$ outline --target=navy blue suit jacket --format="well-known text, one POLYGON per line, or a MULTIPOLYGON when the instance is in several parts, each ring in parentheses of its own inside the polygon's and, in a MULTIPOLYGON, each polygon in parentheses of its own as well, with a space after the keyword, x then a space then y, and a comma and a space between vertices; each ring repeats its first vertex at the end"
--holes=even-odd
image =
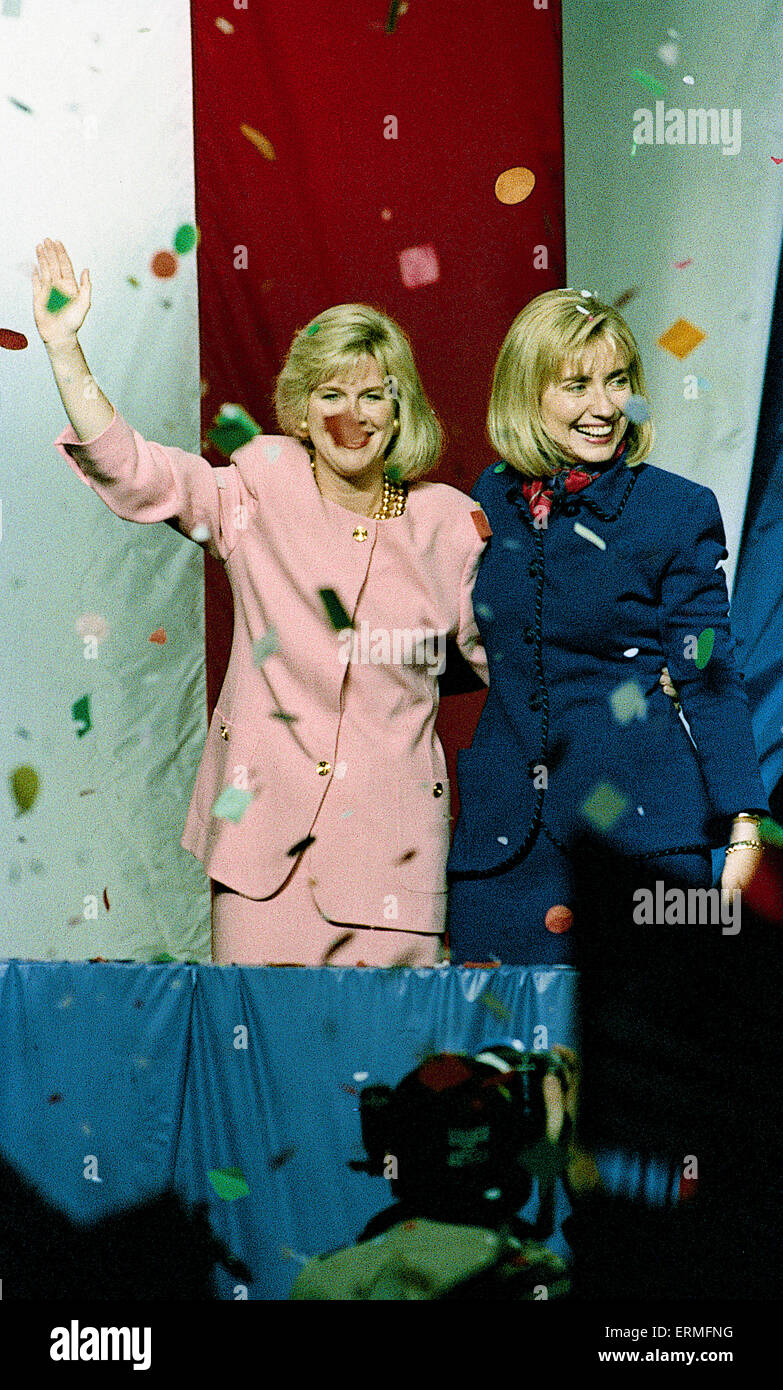
POLYGON ((583 491, 565 495, 559 478, 547 527, 537 530, 522 492, 523 477, 509 466, 499 473, 491 465, 479 478, 471 494, 485 511, 493 533, 482 556, 473 594, 474 611, 488 657, 490 688, 471 747, 458 753, 458 780, 461 808, 447 869, 458 876, 495 870, 524 851, 542 821, 565 846, 597 830, 619 854, 725 844, 730 818, 740 810, 770 810, 759 770, 742 678, 734 662, 726 578, 718 563, 728 555, 718 502, 710 489, 644 462, 630 469, 620 457, 583 491), (715 633, 713 654, 702 670, 684 652, 710 627, 715 633), (658 679, 665 662, 678 689, 690 737, 658 679), (638 713, 628 719, 626 695, 638 702, 638 713), (575 531, 576 524, 589 530, 606 548, 575 531))

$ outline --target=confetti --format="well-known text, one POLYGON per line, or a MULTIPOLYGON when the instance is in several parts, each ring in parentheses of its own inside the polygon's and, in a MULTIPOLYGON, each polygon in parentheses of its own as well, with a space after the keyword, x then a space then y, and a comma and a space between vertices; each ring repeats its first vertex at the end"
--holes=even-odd
POLYGON ((108 889, 104 888, 103 895, 103 901, 107 912, 110 908, 108 897, 107 890, 108 889))
POLYGON ((281 1151, 270 1159, 269 1166, 270 1170, 275 1171, 284 1166, 294 1157, 296 1150, 296 1146, 289 1146, 281 1151))
POLYGON ((177 257, 167 250, 163 250, 156 253, 152 258, 150 264, 150 268, 155 278, 166 279, 173 277, 176 273, 178 266, 177 257))
POLYGON ((644 423, 650 419, 650 412, 649 407, 645 398, 639 395, 633 394, 628 398, 623 407, 623 412, 633 423, 638 424, 644 423))
POLYGON ((638 287, 633 287, 621 293, 614 301, 614 308, 621 309, 640 293, 638 287))
POLYGON ((239 823, 253 798, 252 791, 231 786, 224 789, 211 808, 211 816, 230 820, 234 823, 239 823))
POLYGON ((268 138, 252 127, 246 124, 242 124, 240 128, 243 135, 255 145, 267 160, 272 161, 276 159, 276 154, 274 148, 268 138))
POLYGON ((705 339, 707 335, 686 319, 679 318, 657 339, 658 345, 669 351, 680 360, 686 357, 705 339))
POLYGON ((290 848, 287 852, 288 856, 293 857, 302 852, 315 842, 316 836, 308 835, 290 848))
POLYGON ((192 251, 199 239, 199 233, 198 228, 193 226, 192 222, 183 222, 181 227, 178 227, 174 235, 174 249, 178 256, 186 256, 188 251, 192 251))
POLYGON ((17 108, 29 114, 33 114, 32 108, 19 101, 12 97, 8 97, 9 101, 17 108))
POLYGON ((19 767, 15 768, 8 780, 20 813, 30 810, 38 794, 38 774, 34 768, 24 763, 19 767))
POLYGON ((400 8, 400 0, 391 0, 390 8, 388 14, 385 28, 385 32, 389 34, 394 33, 400 8))
POLYGON ((510 1012, 492 993, 486 990, 481 997, 481 1001, 486 1008, 496 1017, 506 1021, 511 1017, 510 1012))
POLYGON ((689 85, 693 85, 695 80, 693 76, 687 75, 683 77, 683 82, 689 85))
POLYGON ((150 963, 159 964, 177 963, 175 957, 166 952, 162 952, 152 957, 150 963))
POLYGON ((615 719, 624 726, 638 717, 646 720, 647 710, 647 703, 641 687, 637 681, 631 680, 616 687, 610 694, 610 700, 615 719))
POLYGON ((141 283, 136 277, 132 276, 126 276, 126 282, 130 285, 135 288, 140 288, 141 283))
MULTIPOLYGON (((268 657, 279 650, 279 638, 275 628, 271 628, 253 643, 254 666, 260 667, 268 657)), ((293 719, 293 716, 287 716, 288 719, 293 719)), ((281 712, 277 717, 283 717, 281 712)))
POLYGON ((353 1080, 360 1082, 366 1081, 369 1077, 369 1073, 365 1071, 353 1073, 353 1080))
POLYGON ((287 723, 292 724, 298 721, 298 716, 293 715, 280 710, 275 710, 270 716, 270 717, 279 719, 287 723))
POLYGON ((775 165, 780 165, 783 161, 783 157, 777 158, 773 156, 771 156, 772 160, 777 164, 775 165))
POLYGON ((319 331, 321 327, 321 323, 317 323, 309 327, 306 331, 305 336, 312 336, 319 331))
POLYGON ((63 1099, 62 1093, 52 1093, 48 1098, 48 1103, 52 1104, 61 1102, 63 1099))
POLYGON ((675 268, 680 269, 685 268, 693 263, 692 258, 677 262, 674 263, 675 268))
POLYGON ((4 348, 8 350, 21 350, 27 348, 28 344, 28 340, 24 334, 10 329, 0 329, 0 348, 4 348))
POLYGON ((309 1264, 310 1256, 303 1255, 296 1252, 287 1247, 280 1247, 280 1252, 283 1257, 289 1259, 293 1259, 302 1265, 309 1264))
POLYGON ((234 26, 224 18, 218 16, 215 20, 215 24, 218 29, 225 34, 230 35, 234 33, 234 26))
POLYGON ((225 1169, 209 1170, 207 1175, 210 1183, 219 1197, 229 1201, 249 1195, 249 1186, 240 1169, 235 1167, 225 1169))
POLYGON ((493 611, 489 605, 482 603, 475 603, 475 612, 481 617, 488 621, 491 621, 493 617, 493 611))
POLYGON ((606 542, 601 538, 577 521, 574 525, 574 532, 587 540, 600 549, 606 550, 606 542))
POLYGON ((499 175, 495 183, 495 194, 499 202, 508 205, 517 204, 527 199, 533 191, 536 181, 536 175, 528 168, 521 166, 508 169, 499 175))
POLYGON ((392 216, 391 210, 387 208, 381 209, 381 216, 382 220, 387 221, 391 220, 392 216))
POLYGON ((783 828, 774 819, 767 817, 763 817, 759 824, 759 830, 764 843, 776 846, 783 846, 783 828))
POLYGON ((350 817, 355 814, 355 809, 349 809, 341 814, 341 819, 346 819, 350 817))
POLYGON ((89 707, 90 695, 86 694, 73 704, 71 713, 74 721, 84 721, 84 727, 77 729, 77 736, 81 737, 92 728, 92 722, 89 707))
POLYGON ((478 509, 471 512, 470 514, 480 538, 487 541, 493 534, 490 524, 486 516, 482 510, 478 509))
POLYGON ((207 435, 209 439, 224 455, 228 456, 243 445, 262 433, 261 428, 243 407, 235 403, 223 403, 207 435))
POLYGON ((679 48, 677 44, 673 42, 667 44, 663 44, 658 48, 657 53, 660 60, 668 67, 675 67, 679 59, 679 48))
POLYGON ((336 936, 333 942, 325 950, 319 962, 320 965, 326 965, 331 959, 343 946, 347 946, 348 942, 353 940, 356 934, 356 931, 346 931, 340 936, 336 936))
POLYGON ((548 910, 545 916, 545 926, 548 931, 554 934, 561 934, 569 931, 573 923, 573 913, 569 908, 563 905, 555 905, 548 910))
POLYGON ((198 523, 190 534, 191 539, 197 542, 205 542, 211 540, 211 533, 208 526, 204 523, 198 523))
POLYGON ((161 627, 151 634, 149 638, 149 641, 156 644, 161 645, 165 644, 167 637, 165 629, 161 627))
POLYGON ((70 297, 61 293, 57 288, 53 286, 50 292, 46 305, 47 312, 56 313, 72 301, 70 297))
POLYGON ((411 968, 415 966, 419 959, 419 951, 414 948, 405 953, 400 957, 395 959, 388 968, 389 971, 396 971, 411 968))
POLYGON ((640 649, 637 647, 632 647, 627 649, 623 652, 623 656, 627 658, 631 658, 637 656, 640 649))
POLYGON ((496 473, 500 473, 506 470, 508 466, 505 461, 499 461, 494 467, 493 471, 496 473))
POLYGON ((400 273, 403 285, 407 288, 415 288, 438 282, 440 271, 438 257, 434 247, 429 244, 404 249, 399 254, 400 273))
POLYGON ((665 88, 655 79, 646 74, 641 69, 634 69, 631 73, 631 78, 635 81, 646 87, 658 97, 664 97, 665 93, 665 88))
POLYGON ((697 669, 703 669, 709 661, 713 652, 715 637, 715 631, 711 627, 702 631, 699 635, 697 641, 697 653, 694 659, 697 669))
POLYGON ((353 623, 334 590, 326 588, 318 591, 328 617, 335 631, 341 631, 352 627, 353 623))
POLYGON ((627 802, 620 792, 609 783, 600 782, 593 790, 581 808, 582 813, 594 825, 602 831, 610 829, 624 812, 627 802))
POLYGON ((410 849, 394 861, 395 866, 398 867, 409 861, 416 856, 417 852, 415 849, 410 849))

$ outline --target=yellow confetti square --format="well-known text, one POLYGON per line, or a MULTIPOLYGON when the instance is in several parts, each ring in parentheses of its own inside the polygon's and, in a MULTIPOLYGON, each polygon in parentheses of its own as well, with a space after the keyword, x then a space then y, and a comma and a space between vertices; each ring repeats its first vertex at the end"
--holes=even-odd
POLYGON ((686 319, 680 318, 673 323, 657 340, 659 346, 669 351, 680 360, 686 357, 705 339, 707 335, 686 319))

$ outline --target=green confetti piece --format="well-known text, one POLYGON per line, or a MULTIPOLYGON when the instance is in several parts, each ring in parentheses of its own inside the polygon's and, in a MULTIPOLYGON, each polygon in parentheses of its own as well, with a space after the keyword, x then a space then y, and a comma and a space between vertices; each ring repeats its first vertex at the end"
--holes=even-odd
POLYGON ((319 331, 321 326, 319 322, 309 327, 306 331, 306 336, 312 336, 319 331))
POLYGON ((22 813, 30 810, 37 796, 39 787, 39 780, 35 769, 28 765, 20 765, 14 771, 9 779, 14 797, 22 813))
POLYGON ((84 721, 85 727, 77 730, 77 736, 81 737, 92 728, 92 724, 89 707, 90 695, 86 694, 73 704, 72 709, 72 718, 76 721, 84 721))
POLYGON ((646 719, 647 711, 647 703, 641 687, 634 679, 621 684, 611 691, 610 698, 614 717, 620 724, 625 725, 631 722, 636 718, 646 719))
POLYGON ((703 669, 709 661, 713 652, 715 637, 715 631, 711 627, 702 631, 699 635, 697 641, 697 652, 694 659, 697 669, 703 669))
POLYGON ((52 287, 47 302, 46 307, 49 312, 56 313, 71 302, 71 298, 61 293, 56 287, 52 287))
POLYGON ((174 240, 174 248, 179 255, 185 254, 193 249, 197 241, 197 230, 192 224, 183 224, 177 230, 174 240))
POLYGON ((249 1186, 242 1172, 239 1168, 208 1170, 208 1179, 217 1195, 225 1200, 230 1201, 249 1195, 249 1186))
POLYGON ((239 823, 253 798, 252 791, 231 786, 225 788, 213 804, 211 811, 212 816, 230 820, 234 823, 239 823))
POLYGON ((263 433, 260 427, 244 408, 236 404, 231 403, 223 405, 215 420, 214 424, 207 433, 207 436, 226 457, 253 438, 263 433))
POLYGON ((761 837, 764 843, 771 844, 775 846, 783 846, 783 827, 771 818, 765 817, 760 820, 759 827, 761 837))
POLYGON ((510 1011, 492 994, 487 990, 481 997, 482 1004, 497 1018, 507 1021, 510 1017, 510 1011))
POLYGON ((279 650, 279 639, 275 628, 271 628, 253 643, 254 666, 260 667, 267 658, 279 650))
POLYGON ((353 623, 334 590, 326 588, 318 591, 330 621, 335 630, 339 631, 353 627, 353 623))
POLYGON ((660 98, 665 97, 665 88, 655 79, 637 68, 632 71, 631 78, 647 88, 660 98))
POLYGON ((399 483, 403 481, 402 466, 391 462, 385 469, 385 473, 391 482, 395 483, 399 483))
POLYGON ((628 803, 621 793, 609 783, 601 782, 594 789, 581 808, 583 815, 597 828, 602 831, 610 829, 623 813, 628 803))
POLYGON ((165 952, 156 955, 151 959, 150 963, 158 964, 169 963, 177 963, 176 958, 165 952))
POLYGON ((500 473, 506 470, 508 464, 504 461, 501 461, 494 466, 494 473, 500 473))

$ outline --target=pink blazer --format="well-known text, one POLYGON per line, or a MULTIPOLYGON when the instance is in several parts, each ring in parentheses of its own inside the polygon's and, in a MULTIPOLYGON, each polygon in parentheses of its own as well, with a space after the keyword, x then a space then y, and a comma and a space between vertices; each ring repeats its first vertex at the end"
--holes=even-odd
POLYGON ((234 599, 234 634, 227 672, 209 727, 181 841, 211 877, 252 898, 265 898, 281 886, 294 864, 290 849, 313 835, 306 857, 313 894, 323 915, 333 921, 435 932, 443 930, 450 805, 444 753, 434 728, 438 702, 437 665, 449 633, 485 683, 489 678, 470 598, 489 524, 472 499, 446 484, 412 483, 404 515, 379 522, 357 515, 320 495, 305 448, 291 437, 258 436, 232 453, 229 466, 214 468, 200 456, 144 439, 115 411, 113 421, 96 439, 82 444, 69 426, 54 443, 76 473, 119 516, 142 524, 169 520, 225 564, 234 599), (211 814, 215 800, 231 785, 253 794, 239 821, 211 814), (353 622, 353 636, 334 630, 318 590, 333 589, 353 622), (274 628, 278 649, 256 665, 253 645, 274 628))

